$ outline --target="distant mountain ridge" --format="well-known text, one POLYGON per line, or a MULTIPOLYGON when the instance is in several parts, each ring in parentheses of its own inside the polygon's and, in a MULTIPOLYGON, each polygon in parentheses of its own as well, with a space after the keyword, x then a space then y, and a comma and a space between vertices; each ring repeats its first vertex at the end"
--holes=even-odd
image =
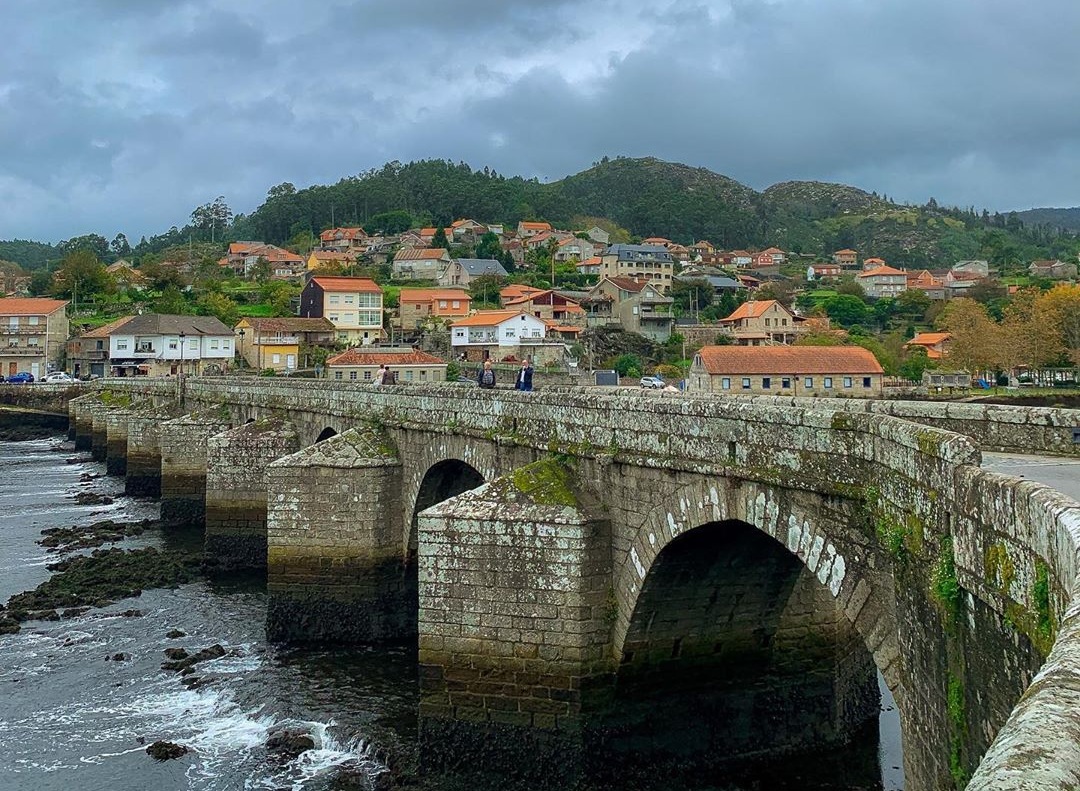
MULTIPOLYGON (((447 224, 462 217, 514 227, 521 220, 547 220, 563 227, 574 227, 584 218, 605 218, 640 238, 663 236, 686 245, 704 239, 723 249, 761 249, 772 245, 808 257, 827 257, 836 249, 851 248, 908 268, 946 266, 957 260, 984 258, 995 264, 1014 266, 1037 258, 1075 258, 1080 239, 1058 228, 1080 229, 1080 209, 1045 209, 1007 215, 938 206, 932 199, 924 206, 899 205, 880 195, 847 185, 812 181, 785 181, 759 192, 727 176, 702 168, 652 158, 607 157, 585 170, 549 184, 443 160, 392 162, 330 185, 316 185, 298 190, 288 182, 271 187, 264 203, 249 215, 238 215, 223 239, 258 239, 281 246, 298 234, 344 225, 362 225, 370 232, 447 224)), ((58 247, 30 242, 0 242, 0 256, 32 270, 62 254, 58 247)), ((211 242, 211 230, 189 226, 173 229, 135 245, 133 258, 190 242, 211 242)))

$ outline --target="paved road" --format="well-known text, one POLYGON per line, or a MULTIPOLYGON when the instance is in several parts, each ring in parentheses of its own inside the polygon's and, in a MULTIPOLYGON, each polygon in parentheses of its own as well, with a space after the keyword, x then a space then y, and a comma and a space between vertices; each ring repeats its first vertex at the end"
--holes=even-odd
POLYGON ((984 469, 1044 483, 1080 501, 1080 459, 1043 456, 1035 456, 984 452, 982 456, 984 469))

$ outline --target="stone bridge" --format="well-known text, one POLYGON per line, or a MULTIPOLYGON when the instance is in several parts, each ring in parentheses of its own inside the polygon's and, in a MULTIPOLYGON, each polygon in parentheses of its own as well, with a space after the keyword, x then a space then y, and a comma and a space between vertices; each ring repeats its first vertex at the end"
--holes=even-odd
POLYGON ((591 773, 590 758, 619 732, 635 739, 620 760, 658 766, 781 755, 841 743, 877 715, 876 669, 899 706, 908 789, 1061 789, 1080 786, 1080 606, 1076 595, 1080 505, 1047 487, 981 470, 979 443, 987 447, 1072 453, 1076 412, 1053 410, 812 400, 728 399, 572 390, 523 393, 445 385, 376 388, 318 380, 111 380, 68 403, 72 436, 125 478, 130 493, 160 496, 165 520, 205 522, 207 560, 216 566, 267 568, 269 639, 349 642, 418 640, 421 675, 421 732, 433 765, 473 762, 516 745, 559 787, 591 773), (688 744, 679 731, 692 718, 699 742, 688 744))

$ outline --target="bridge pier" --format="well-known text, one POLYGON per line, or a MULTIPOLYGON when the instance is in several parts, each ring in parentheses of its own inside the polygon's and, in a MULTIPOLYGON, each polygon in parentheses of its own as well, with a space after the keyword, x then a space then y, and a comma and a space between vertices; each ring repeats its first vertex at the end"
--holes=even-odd
POLYGON ((280 459, 267 468, 268 617, 267 639, 343 642, 396 642, 411 639, 416 633, 416 577, 406 568, 406 545, 401 506, 402 466, 396 449, 383 432, 371 428, 353 429, 280 459))
POLYGON ((161 499, 161 519, 168 524, 200 525, 204 523, 206 511, 207 451, 210 437, 228 430, 230 426, 227 420, 222 419, 220 413, 201 412, 188 414, 162 425, 160 440, 161 499))
POLYGON ((584 772, 586 714, 610 694, 614 663, 609 654, 612 622, 610 601, 611 538, 609 525, 587 514, 580 496, 570 486, 572 473, 551 458, 515 470, 509 475, 423 511, 419 519, 419 571, 421 586, 419 626, 421 753, 425 771, 435 773, 468 765, 470 772, 496 775, 510 764, 535 787, 571 788, 584 772))
POLYGON ((160 407, 131 413, 127 421, 127 432, 128 438, 125 483, 125 493, 132 496, 155 497, 160 496, 161 486, 161 470, 160 437, 163 424, 175 416, 168 408, 160 407))
POLYGON ((69 404, 69 438, 74 441, 76 450, 91 450, 93 441, 93 410, 101 404, 99 393, 93 393, 73 399, 69 404))
POLYGON ((209 566, 221 569, 265 569, 267 560, 267 467, 277 459, 295 453, 300 445, 297 432, 290 423, 276 418, 267 418, 240 426, 208 438, 205 507, 205 559, 209 566))
POLYGON ((106 413, 106 470, 108 475, 124 477, 126 475, 127 465, 128 439, 128 424, 133 411, 129 409, 113 408, 106 413))
POLYGON ((91 456, 94 461, 107 462, 108 452, 108 416, 113 408, 108 403, 102 402, 91 410, 91 456))

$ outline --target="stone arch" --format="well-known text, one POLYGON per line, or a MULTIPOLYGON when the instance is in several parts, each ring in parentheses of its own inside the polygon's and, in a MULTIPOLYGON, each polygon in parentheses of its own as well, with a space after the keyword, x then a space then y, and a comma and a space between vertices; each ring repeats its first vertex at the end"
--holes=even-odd
POLYGON ((415 563, 417 548, 416 524, 419 513, 425 509, 480 486, 486 482, 484 475, 474 467, 461 459, 449 458, 437 462, 426 470, 412 505, 411 518, 407 523, 406 556, 410 564, 415 563))
POLYGON ((612 636, 613 659, 621 659, 631 619, 641 595, 642 585, 663 549, 682 534, 716 522, 749 524, 786 548, 825 587, 857 631, 899 705, 903 694, 901 665, 891 579, 885 574, 869 571, 866 542, 855 535, 852 526, 859 515, 856 503, 834 496, 751 481, 697 474, 651 507, 637 525, 628 525, 628 548, 615 558, 614 584, 618 606, 612 636))
POLYGON ((326 426, 317 436, 314 442, 317 443, 338 435, 339 432, 332 426, 326 426))

